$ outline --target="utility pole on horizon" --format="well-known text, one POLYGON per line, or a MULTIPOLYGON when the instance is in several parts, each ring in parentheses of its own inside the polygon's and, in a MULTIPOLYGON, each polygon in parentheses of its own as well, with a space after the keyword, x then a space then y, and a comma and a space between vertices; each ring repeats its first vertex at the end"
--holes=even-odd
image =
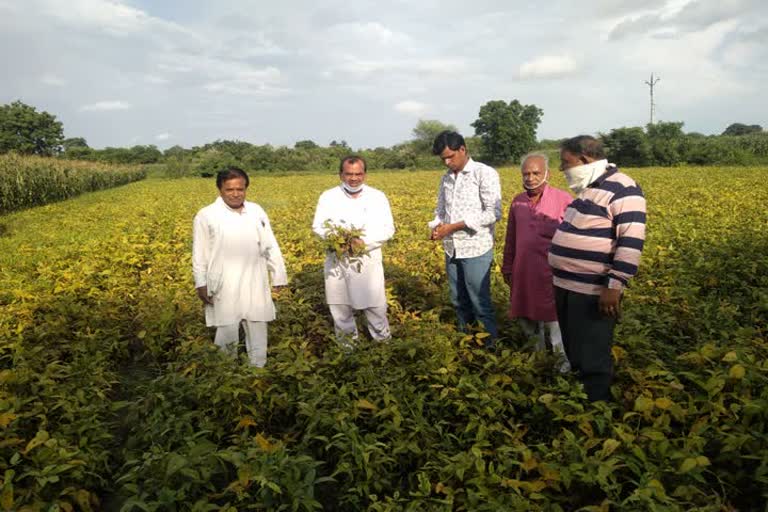
POLYGON ((655 105, 654 98, 654 87, 656 83, 661 79, 659 78, 654 78, 654 73, 651 73, 650 81, 644 81, 649 86, 650 90, 650 124, 652 125, 654 122, 655 105))

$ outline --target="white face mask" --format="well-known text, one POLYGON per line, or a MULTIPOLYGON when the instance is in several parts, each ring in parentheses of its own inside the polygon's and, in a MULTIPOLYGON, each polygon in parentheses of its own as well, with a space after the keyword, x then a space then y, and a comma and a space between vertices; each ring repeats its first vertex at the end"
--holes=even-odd
POLYGON ((343 187, 348 193, 353 194, 357 193, 361 191, 363 187, 363 184, 358 185, 360 186, 355 187, 351 187, 345 183, 341 185, 343 186, 343 187))
POLYGON ((607 158, 593 162, 577 166, 564 170, 565 177, 569 187, 575 194, 579 194, 591 183, 606 171, 608 163, 607 158))
POLYGON ((523 180, 523 187, 527 190, 531 191, 536 189, 543 185, 543 184, 548 182, 549 171, 548 170, 545 174, 545 175, 541 181, 535 184, 530 186, 526 185, 525 180, 524 178, 523 180))

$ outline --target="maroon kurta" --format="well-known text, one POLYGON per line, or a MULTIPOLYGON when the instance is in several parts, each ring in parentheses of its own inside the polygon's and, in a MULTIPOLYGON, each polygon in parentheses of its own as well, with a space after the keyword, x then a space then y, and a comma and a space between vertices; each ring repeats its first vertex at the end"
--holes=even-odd
POLYGON ((517 195, 512 201, 509 212, 502 270, 504 274, 512 273, 512 285, 510 291, 510 303, 509 316, 513 318, 522 317, 537 321, 557 321, 554 299, 551 268, 548 262, 548 253, 553 235, 563 219, 564 212, 573 199, 569 193, 546 184, 537 204, 533 204, 526 192, 517 195))

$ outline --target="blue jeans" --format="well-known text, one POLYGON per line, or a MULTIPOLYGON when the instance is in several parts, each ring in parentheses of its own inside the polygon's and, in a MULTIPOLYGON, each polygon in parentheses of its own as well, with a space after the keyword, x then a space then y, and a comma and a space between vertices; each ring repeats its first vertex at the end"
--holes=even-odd
POLYGON ((490 286, 490 273, 493 260, 493 248, 484 254, 476 257, 459 259, 454 256, 446 256, 446 269, 450 291, 451 301, 457 312, 459 330, 466 331, 468 325, 473 324, 479 320, 490 335, 489 345, 493 344, 498 335, 494 309, 491 299, 490 286))

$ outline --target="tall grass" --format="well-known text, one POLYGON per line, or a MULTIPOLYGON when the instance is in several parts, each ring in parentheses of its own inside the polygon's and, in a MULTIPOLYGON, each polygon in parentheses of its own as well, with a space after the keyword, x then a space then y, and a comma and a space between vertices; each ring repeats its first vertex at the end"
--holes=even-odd
POLYGON ((86 192, 110 188, 146 178, 146 170, 137 166, 117 166, 97 163, 65 161, 50 158, 30 157, 9 154, 0 156, 0 214, 70 198, 86 192))

